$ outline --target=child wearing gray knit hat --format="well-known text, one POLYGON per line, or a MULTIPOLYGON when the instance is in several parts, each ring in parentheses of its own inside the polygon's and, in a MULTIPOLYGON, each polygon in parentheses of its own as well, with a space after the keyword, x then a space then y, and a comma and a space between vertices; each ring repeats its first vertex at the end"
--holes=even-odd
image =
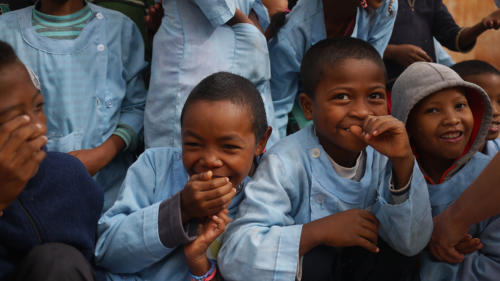
MULTIPOLYGON (((437 215, 454 202, 481 172, 489 161, 488 157, 478 152, 485 140, 492 117, 492 110, 487 94, 479 86, 465 81, 451 69, 445 66, 433 63, 417 62, 407 68, 395 82, 392 93, 393 115, 406 124, 412 147, 420 167, 427 179, 433 217, 437 215)), ((468 254, 462 262, 454 265, 438 261, 427 251, 422 252, 419 273, 420 281, 431 280, 493 280, 500 275, 500 241, 500 220, 490 218, 471 227, 470 232, 456 248, 462 253, 468 254)))

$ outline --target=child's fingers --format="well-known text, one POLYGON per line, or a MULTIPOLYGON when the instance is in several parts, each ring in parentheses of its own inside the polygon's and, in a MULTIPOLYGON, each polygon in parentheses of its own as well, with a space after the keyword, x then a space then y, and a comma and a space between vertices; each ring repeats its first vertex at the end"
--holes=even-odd
POLYGON ((460 242, 455 247, 457 251, 463 254, 468 254, 473 252, 482 248, 482 245, 479 238, 475 238, 468 240, 464 240, 460 242))
POLYGON ((229 193, 233 193, 233 187, 231 182, 228 181, 220 183, 219 181, 217 184, 223 184, 219 186, 209 185, 207 187, 206 183, 202 183, 205 185, 199 190, 201 191, 201 195, 200 195, 203 199, 203 200, 207 201, 219 198, 229 193))
POLYGON ((223 220, 224 224, 228 224, 231 220, 231 219, 227 213, 224 211, 227 211, 227 209, 224 209, 224 210, 218 213, 217 216, 223 220))
POLYGON ((48 140, 46 136, 42 135, 30 141, 25 142, 25 145, 22 146, 20 150, 19 148, 16 153, 16 158, 12 160, 16 163, 24 163, 28 161, 32 161, 37 152, 39 152, 43 146, 47 143, 48 140))
POLYGON ((195 174, 190 177, 190 181, 206 181, 212 178, 213 173, 211 172, 213 171, 205 171, 207 172, 198 173, 200 174, 195 174))
POLYGON ((380 226, 380 223, 373 213, 370 212, 365 210, 362 213, 361 211, 361 216, 368 221, 377 227, 377 230, 380 226))
POLYGON ((222 210, 224 205, 231 202, 235 194, 234 192, 230 192, 218 198, 206 202, 205 207, 205 208, 209 210, 213 213, 217 213, 221 211, 222 210))
POLYGON ((365 136, 363 134, 363 130, 360 126, 354 125, 349 128, 349 131, 354 135, 360 139, 360 140, 365 141, 365 136))
POLYGON ((10 136, 11 133, 17 129, 29 123, 30 119, 28 115, 24 115, 17 117, 5 123, 0 126, 0 148, 1 148, 10 136))
POLYGON ((380 251, 376 244, 369 240, 364 238, 365 237, 359 237, 358 242, 357 240, 357 245, 364 248, 369 251, 374 253, 378 253, 380 251))
POLYGON ((463 261, 464 257, 464 255, 460 253, 453 247, 449 247, 445 249, 441 247, 437 244, 432 242, 429 244, 429 248, 432 255, 438 260, 450 263, 458 263, 463 261))

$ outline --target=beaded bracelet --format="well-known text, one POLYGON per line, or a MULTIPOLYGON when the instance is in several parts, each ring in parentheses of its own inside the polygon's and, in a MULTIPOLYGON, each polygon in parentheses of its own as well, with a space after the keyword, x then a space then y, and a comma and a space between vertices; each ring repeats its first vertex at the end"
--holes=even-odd
POLYGON ((190 271, 189 274, 190 281, 208 281, 212 280, 215 276, 216 272, 216 264, 214 260, 209 260, 211 264, 211 266, 209 270, 204 275, 200 276, 193 275, 190 271))

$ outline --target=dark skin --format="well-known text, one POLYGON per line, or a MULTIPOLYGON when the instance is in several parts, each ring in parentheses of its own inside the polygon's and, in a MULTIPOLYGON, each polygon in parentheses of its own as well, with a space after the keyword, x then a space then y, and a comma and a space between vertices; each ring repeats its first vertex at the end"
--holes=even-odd
MULTIPOLYGON (((110 163, 118 153, 124 149, 125 143, 121 137, 112 134, 105 142, 93 149, 84 149, 70 152, 68 153, 78 158, 84 165, 90 174, 93 175, 110 163)), ((80 10, 84 7, 85 2, 81 0, 40 0, 40 11, 50 15, 61 16, 71 14, 80 10)))
POLYGON ((456 245, 466 237, 468 229, 472 224, 477 223, 489 217, 494 216, 500 213, 500 204, 498 204, 500 196, 500 189, 498 188, 500 164, 500 154, 497 154, 490 163, 476 179, 461 195, 455 202, 442 213, 434 218, 434 228, 429 247, 432 254, 439 260, 451 263, 463 262, 464 254, 457 250, 456 245))
POLYGON ((181 211, 183 222, 186 222, 193 218, 200 218, 202 222, 199 226, 199 234, 196 240, 185 246, 184 251, 188 267, 192 273, 199 276, 205 274, 211 266, 205 254, 209 246, 218 236, 224 232, 226 226, 230 221, 227 208, 235 194, 235 189, 253 169, 253 161, 254 157, 262 154, 272 130, 269 127, 263 137, 257 140, 253 131, 249 110, 243 106, 234 104, 224 100, 222 101, 197 101, 191 104, 185 112, 182 127, 183 159, 184 166, 190 175, 190 179, 181 193, 181 211))
MULTIPOLYGON (((403 44, 397 45, 393 44, 389 44, 384 53, 384 59, 388 59, 393 60, 404 66, 408 66, 415 62, 421 61, 432 62, 432 58, 423 49, 418 46, 410 44, 403 44)), ((469 27, 465 27, 461 33, 460 32, 459 43, 460 49, 465 49, 472 45, 479 36, 486 31, 492 29, 500 29, 500 8, 490 14, 474 25, 469 27)))
POLYGON ((324 12, 326 33, 328 38, 334 37, 343 36, 346 29, 349 24, 353 19, 356 15, 358 6, 359 6, 359 1, 353 0, 323 0, 323 8, 324 12))
MULTIPOLYGON (((306 118, 314 121, 316 133, 321 144, 330 157, 337 163, 346 167, 352 167, 362 150, 369 145, 389 158, 393 165, 393 172, 396 186, 401 187, 406 185, 410 179, 413 169, 414 159, 404 124, 391 116, 387 115, 387 107, 384 72, 378 64, 366 59, 356 59, 348 58, 325 70, 322 78, 316 87, 313 97, 304 94, 300 94, 300 102, 306 118)), ((346 210, 303 225, 299 249, 299 255, 303 255, 318 245, 324 245, 338 247, 359 246, 375 253, 380 252, 377 246, 379 225, 377 218, 370 211, 359 209, 346 210)))
POLYGON ((0 188, 0 215, 3 214, 3 210, 11 204, 23 190, 27 183, 36 173, 40 164, 47 154, 41 148, 47 143, 45 117, 43 110, 43 98, 39 90, 35 88, 26 70, 20 61, 11 64, 0 69, 0 177, 2 181, 0 188))

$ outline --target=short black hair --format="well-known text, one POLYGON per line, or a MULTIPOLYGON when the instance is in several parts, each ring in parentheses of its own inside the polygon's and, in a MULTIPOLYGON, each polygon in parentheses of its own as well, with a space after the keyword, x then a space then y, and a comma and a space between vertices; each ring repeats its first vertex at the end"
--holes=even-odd
POLYGON ((7 43, 3 41, 0 41, 0 70, 9 65, 10 65, 19 61, 17 56, 13 48, 7 43))
POLYGON ((451 67, 454 71, 458 73, 461 78, 465 80, 465 76, 466 77, 474 75, 487 74, 491 74, 500 75, 500 72, 495 67, 488 63, 484 61, 478 60, 468 60, 456 64, 451 67))
POLYGON ((238 75, 226 72, 218 72, 203 79, 190 93, 183 107, 180 120, 182 126, 184 115, 190 105, 197 101, 222 101, 227 100, 236 105, 246 107, 251 114, 252 128, 257 142, 263 137, 268 127, 264 104, 261 95, 255 86, 247 79, 238 75))
POLYGON ((376 63, 383 71, 385 76, 386 76, 385 66, 382 59, 376 49, 368 43, 359 39, 347 37, 338 37, 336 38, 328 38, 318 42, 307 51, 302 61, 300 70, 302 86, 305 92, 309 97, 313 98, 317 86, 324 77, 323 76, 325 69, 333 67, 347 59, 367 59, 376 63))

